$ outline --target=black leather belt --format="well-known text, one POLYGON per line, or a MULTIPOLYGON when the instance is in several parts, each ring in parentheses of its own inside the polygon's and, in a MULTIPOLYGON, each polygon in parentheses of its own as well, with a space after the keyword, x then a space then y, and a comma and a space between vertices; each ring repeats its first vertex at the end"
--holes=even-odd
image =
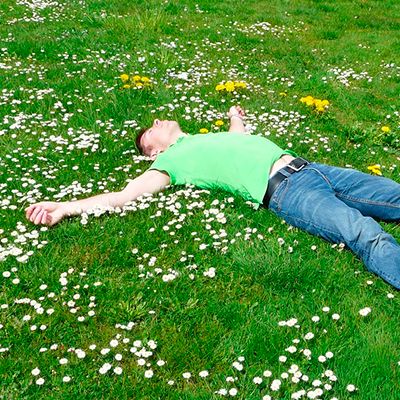
POLYGON ((287 178, 284 174, 280 173, 281 170, 284 170, 290 174, 301 171, 306 165, 310 164, 310 162, 303 158, 299 157, 294 159, 289 163, 282 168, 275 174, 269 179, 267 189, 263 199, 263 206, 268 208, 270 200, 274 192, 279 185, 283 180, 287 178))

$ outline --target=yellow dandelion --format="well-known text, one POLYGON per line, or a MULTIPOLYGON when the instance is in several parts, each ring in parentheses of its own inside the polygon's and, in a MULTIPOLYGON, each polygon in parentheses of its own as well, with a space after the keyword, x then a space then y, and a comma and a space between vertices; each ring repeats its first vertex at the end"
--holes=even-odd
POLYGON ((225 89, 225 85, 221 84, 220 84, 216 86, 215 90, 217 91, 221 91, 225 89))
POLYGON ((245 88, 247 87, 246 83, 242 82, 234 82, 234 86, 238 88, 245 88))
POLYGON ((321 105, 321 106, 325 107, 330 105, 328 104, 330 104, 328 100, 324 99, 326 100, 322 100, 321 105))
POLYGON ((123 74, 119 77, 125 82, 128 82, 129 80, 129 75, 125 74, 123 74))
POLYGON ((315 102, 314 98, 310 97, 312 96, 309 96, 305 103, 307 104, 305 105, 312 106, 316 103, 315 102))
POLYGON ((225 85, 226 90, 229 92, 233 92, 235 90, 235 86, 234 82, 227 82, 225 85))
POLYGON ((306 96, 308 97, 304 97, 300 99, 300 101, 307 104, 308 105, 313 105, 314 103, 314 98, 311 96, 306 96))
POLYGON ((141 77, 139 75, 135 75, 133 78, 133 81, 137 82, 141 80, 141 77))
POLYGON ((322 102, 320 99, 314 99, 314 101, 313 105, 316 107, 320 107, 322 102))
POLYGON ((324 112, 325 110, 326 109, 322 106, 318 106, 314 109, 318 112, 324 112))
POLYGON ((386 133, 390 131, 390 128, 387 126, 383 126, 381 129, 382 131, 386 133))
POLYGON ((143 83, 147 83, 151 81, 150 80, 148 77, 144 76, 141 78, 141 79, 143 83))
POLYGON ((282 92, 281 91, 280 96, 285 97, 288 95, 284 92, 282 92))
POLYGON ((122 87, 126 89, 132 88, 131 87, 131 85, 130 84, 126 84, 122 87))
POLYGON ((224 125, 224 122, 221 120, 217 120, 215 123, 216 126, 220 126, 224 125))
POLYGON ((205 128, 201 128, 199 132, 202 133, 208 133, 209 132, 208 129, 205 128))
POLYGON ((138 88, 142 88, 143 87, 143 83, 139 82, 138 82, 134 85, 138 88))
POLYGON ((380 165, 378 164, 370 166, 369 165, 367 169, 373 173, 373 174, 381 176, 382 174, 382 172, 380 170, 380 165))

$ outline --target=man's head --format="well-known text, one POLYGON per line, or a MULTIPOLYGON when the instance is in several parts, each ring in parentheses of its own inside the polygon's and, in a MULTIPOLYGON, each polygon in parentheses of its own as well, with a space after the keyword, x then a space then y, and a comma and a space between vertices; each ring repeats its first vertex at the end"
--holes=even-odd
POLYGON ((149 156, 153 162, 156 159, 158 154, 164 151, 180 137, 185 135, 181 130, 178 123, 176 121, 160 120, 156 119, 151 127, 140 130, 136 138, 136 145, 140 153, 149 156))

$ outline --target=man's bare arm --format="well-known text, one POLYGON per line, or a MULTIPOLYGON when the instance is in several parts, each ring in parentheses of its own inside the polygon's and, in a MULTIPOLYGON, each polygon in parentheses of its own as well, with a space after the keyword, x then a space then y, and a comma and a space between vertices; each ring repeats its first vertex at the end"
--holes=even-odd
POLYGON ((122 191, 102 194, 84 199, 70 202, 43 202, 32 205, 25 209, 27 218, 37 225, 54 225, 60 221, 63 217, 71 215, 77 215, 90 209, 96 205, 116 207, 122 207, 128 202, 136 199, 140 196, 146 193, 152 194, 161 190, 170 184, 170 178, 168 174, 155 170, 150 170, 131 181, 122 191))
POLYGON ((230 120, 230 125, 229 132, 233 132, 242 134, 246 134, 245 126, 244 126, 243 122, 243 118, 245 114, 241 107, 237 106, 232 106, 228 112, 228 116, 230 120))

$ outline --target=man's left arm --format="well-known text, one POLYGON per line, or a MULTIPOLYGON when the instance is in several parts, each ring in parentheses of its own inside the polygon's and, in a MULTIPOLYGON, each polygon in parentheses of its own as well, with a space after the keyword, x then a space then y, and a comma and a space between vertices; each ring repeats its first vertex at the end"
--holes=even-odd
POLYGON ((246 134, 246 132, 245 127, 243 122, 243 118, 245 114, 241 107, 237 106, 232 106, 229 111, 228 114, 229 120, 230 118, 230 123, 229 132, 239 133, 242 134, 246 134))

